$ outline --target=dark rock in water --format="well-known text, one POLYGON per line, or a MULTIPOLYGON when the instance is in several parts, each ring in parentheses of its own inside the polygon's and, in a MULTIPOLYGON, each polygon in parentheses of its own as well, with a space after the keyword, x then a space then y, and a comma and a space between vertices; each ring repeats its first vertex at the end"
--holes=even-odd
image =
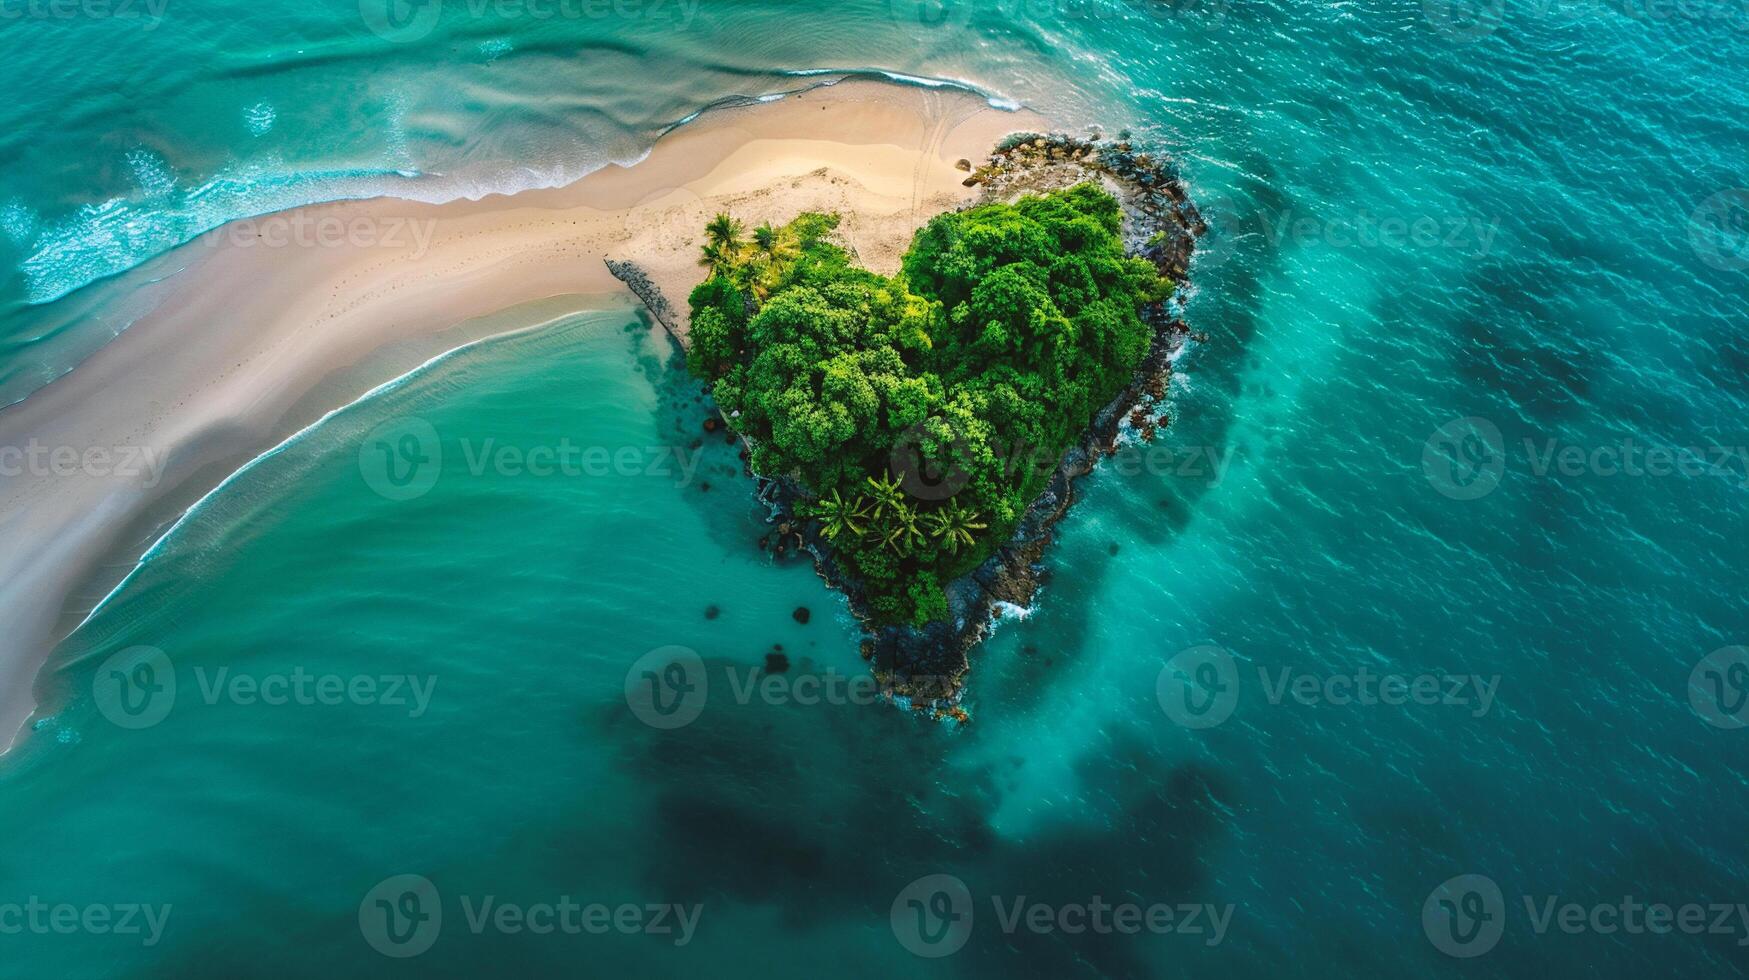
POLYGON ((709 492, 711 486, 708 481, 701 481, 699 485, 701 492, 709 492))
POLYGON ((705 419, 703 423, 703 427, 705 431, 715 433, 724 425, 718 417, 713 416, 705 419))
POLYGON ((715 620, 720 614, 720 610, 718 606, 714 605, 709 605, 705 610, 704 615, 707 620, 715 620))
MULTIPOLYGON (((981 567, 973 573, 975 582, 990 600, 1024 607, 1029 605, 1037 584, 1037 574, 1033 567, 1033 558, 1042 552, 1042 542, 1028 542, 1004 560, 981 567), (1026 551, 1033 554, 1022 557, 1026 551)), ((995 557, 1004 557, 1001 552, 995 557)))
POLYGON ((1115 542, 1111 542, 1108 547, 1108 554, 1112 556, 1116 556, 1120 550, 1119 544, 1115 542))
POLYGON ((811 614, 807 607, 797 607, 792 614, 794 619, 801 624, 807 624, 811 618, 811 614))
POLYGON ((634 262, 605 259, 605 265, 613 276, 623 282, 638 298, 655 318, 684 349, 685 343, 678 329, 679 319, 663 293, 634 262))
POLYGON ((950 701, 957 696, 962 678, 969 667, 968 652, 982 635, 982 630, 959 630, 952 623, 937 621, 918 627, 885 626, 878 629, 873 638, 873 669, 885 689, 924 703, 950 701))
POLYGON ((765 655, 765 673, 770 674, 786 673, 790 665, 787 655, 780 652, 772 652, 765 655))
POLYGON ((724 440, 725 444, 733 444, 736 440, 734 433, 726 431, 724 440))

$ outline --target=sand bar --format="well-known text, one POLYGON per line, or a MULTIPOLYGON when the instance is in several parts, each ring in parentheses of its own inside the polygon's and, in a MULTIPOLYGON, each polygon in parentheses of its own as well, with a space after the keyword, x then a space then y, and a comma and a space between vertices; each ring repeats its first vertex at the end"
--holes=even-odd
POLYGON ((851 80, 766 103, 713 111, 661 138, 645 159, 629 167, 610 166, 566 187, 434 205, 387 198, 313 206, 233 223, 123 276, 89 288, 148 297, 151 311, 67 375, 0 413, 0 509, 0 729, 7 745, 35 708, 34 680, 54 647, 127 572, 164 528, 227 475, 332 409, 464 342, 576 311, 628 305, 631 294, 605 270, 606 258, 636 260, 679 308, 701 273, 695 262, 704 221, 725 209, 749 223, 784 221, 805 210, 837 210, 845 216, 841 234, 867 267, 890 273, 917 225, 973 197, 954 161, 981 159, 1006 132, 1044 127, 1033 114, 1001 111, 964 92, 851 80))

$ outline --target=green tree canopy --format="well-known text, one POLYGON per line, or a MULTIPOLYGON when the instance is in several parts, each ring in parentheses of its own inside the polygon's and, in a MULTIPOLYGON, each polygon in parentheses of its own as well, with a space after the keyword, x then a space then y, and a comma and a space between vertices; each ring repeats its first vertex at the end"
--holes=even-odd
POLYGON ((840 557, 862 580, 878 617, 921 624, 947 615, 943 584, 978 565, 1009 536, 1067 447, 1133 375, 1152 338, 1139 308, 1171 291, 1149 263, 1123 254, 1119 203, 1096 185, 1083 186, 939 216, 918 232, 896 278, 856 268, 832 238, 838 216, 808 213, 781 227, 761 225, 745 246, 739 221, 720 214, 707 230, 709 278, 691 293, 690 371, 712 384, 716 401, 734 428, 750 438, 757 472, 793 478, 812 496, 801 515, 817 518, 840 557))

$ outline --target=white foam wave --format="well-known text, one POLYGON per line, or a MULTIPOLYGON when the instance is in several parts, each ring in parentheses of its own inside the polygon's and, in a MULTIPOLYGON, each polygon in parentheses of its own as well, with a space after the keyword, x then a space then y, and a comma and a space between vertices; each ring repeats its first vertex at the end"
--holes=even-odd
POLYGON ((273 127, 277 117, 277 112, 271 104, 266 102, 261 102, 244 110, 244 122, 251 135, 260 136, 269 132, 273 127))
MULTIPOLYGON (((140 193, 82 206, 74 213, 45 223, 21 204, 0 210, 0 230, 29 253, 21 263, 27 303, 46 304, 94 281, 124 271, 230 221, 318 203, 389 196, 425 203, 472 200, 570 184, 611 163, 630 167, 648 155, 649 147, 619 159, 575 159, 541 167, 513 166, 491 173, 450 174, 423 172, 412 158, 406 128, 407 104, 396 101, 388 111, 389 158, 384 168, 297 172, 273 156, 233 165, 202 184, 178 190, 178 178, 160 154, 141 147, 125 157, 140 193)), ((871 68, 841 69, 784 70, 783 76, 809 78, 871 76, 932 88, 957 88, 982 96, 994 107, 1012 111, 1020 106, 967 81, 914 75, 871 68)), ((682 118, 664 131, 690 123, 714 108, 784 98, 793 88, 737 99, 724 99, 682 118)), ((244 114, 249 126, 271 128, 277 112, 267 103, 258 103, 244 114)))

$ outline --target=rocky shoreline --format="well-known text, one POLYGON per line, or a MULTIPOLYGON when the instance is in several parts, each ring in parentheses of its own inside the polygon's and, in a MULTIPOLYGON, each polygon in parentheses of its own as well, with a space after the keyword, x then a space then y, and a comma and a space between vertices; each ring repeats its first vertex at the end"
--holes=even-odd
POLYGON ((605 258, 605 264, 610 273, 622 282, 642 302, 653 318, 657 320, 684 349, 685 339, 680 327, 679 319, 666 296, 636 263, 605 258))
MULTIPOLYGON (((1178 315, 1190 255, 1206 226, 1187 194, 1174 165, 1137 150, 1126 131, 1112 138, 1077 138, 1064 134, 1016 133, 1003 140, 981 166, 961 159, 966 186, 980 187, 979 203, 1006 200, 1095 180, 1118 198, 1124 210, 1123 235, 1128 252, 1148 260, 1180 286, 1173 299, 1144 308, 1143 317, 1154 329, 1153 341, 1131 384, 1097 415, 1079 441, 1064 453, 1044 491, 1028 508, 1012 538, 975 569, 945 586, 951 619, 917 627, 875 624, 860 585, 837 565, 829 546, 808 523, 794 519, 794 504, 805 495, 791 480, 757 476, 759 498, 770 507, 775 533, 761 540, 778 554, 807 551, 824 581, 844 592, 866 632, 861 652, 887 696, 899 705, 940 718, 970 720, 960 704, 972 649, 986 636, 1003 607, 1030 608, 1044 577, 1042 559, 1055 527, 1075 500, 1075 482, 1115 449, 1126 422, 1146 441, 1169 420, 1158 408, 1165 395, 1173 358, 1190 332, 1178 315)), ((672 306, 634 263, 609 261, 607 268, 641 299, 654 317, 685 346, 672 306)))

